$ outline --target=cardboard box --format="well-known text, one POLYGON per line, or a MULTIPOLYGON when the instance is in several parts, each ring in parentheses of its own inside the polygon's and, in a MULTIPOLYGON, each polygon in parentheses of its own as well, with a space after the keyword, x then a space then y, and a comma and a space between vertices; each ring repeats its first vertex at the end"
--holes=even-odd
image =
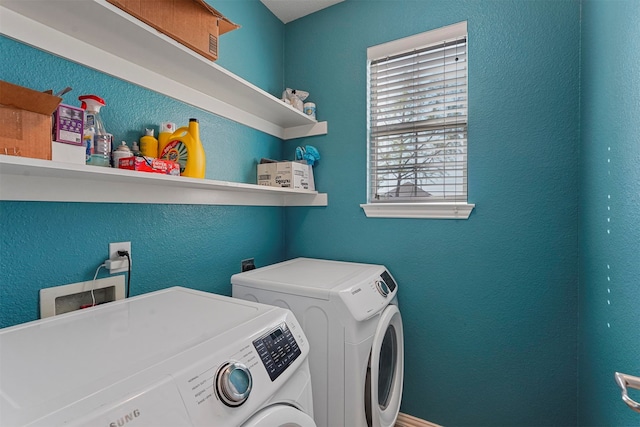
POLYGON ((4 81, 0 81, 0 154, 12 155, 51 160, 52 156, 52 114, 62 99, 52 95, 9 83, 4 81))
POLYGON ((180 163, 168 160, 139 156, 134 156, 130 157, 119 158, 119 168, 139 171, 164 174, 178 176, 180 175, 180 163))
POLYGON ((202 0, 106 0, 114 5, 203 56, 213 61, 218 58, 218 39, 220 35, 240 27, 230 21, 219 12, 202 0))
POLYGON ((63 143, 81 146, 83 145, 84 119, 84 109, 63 104, 59 104, 54 112, 53 117, 53 141, 63 143))
POLYGON ((296 189, 300 189, 315 190, 313 174, 313 168, 304 162, 287 161, 289 162, 280 162, 260 163, 257 167, 257 181, 259 185, 278 187, 286 187, 296 189))

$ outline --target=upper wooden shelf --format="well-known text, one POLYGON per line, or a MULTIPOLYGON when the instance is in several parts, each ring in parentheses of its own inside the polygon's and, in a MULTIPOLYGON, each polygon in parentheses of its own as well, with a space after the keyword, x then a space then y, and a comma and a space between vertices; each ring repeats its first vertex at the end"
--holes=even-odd
POLYGON ((314 191, 262 186, 251 184, 191 178, 85 165, 80 165, 20 157, 0 155, 0 200, 7 201, 84 202, 109 203, 138 203, 267 206, 327 206, 327 195, 314 191))
POLYGON ((327 133, 327 122, 318 122, 261 89, 192 51, 104 0, 2 0, 0 8, 0 32, 6 36, 48 52, 149 89, 285 140, 327 133))

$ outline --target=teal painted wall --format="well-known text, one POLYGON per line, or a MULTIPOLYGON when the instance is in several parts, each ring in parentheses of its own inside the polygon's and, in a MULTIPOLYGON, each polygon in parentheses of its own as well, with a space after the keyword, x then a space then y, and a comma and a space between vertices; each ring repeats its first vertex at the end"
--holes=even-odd
MULTIPOLYGON (((582 126, 580 201, 580 270, 579 401, 579 426, 625 426, 640 425, 640 415, 633 412, 621 401, 619 390, 614 381, 615 371, 640 376, 640 268, 640 227, 640 137, 637 129, 640 125, 640 64, 637 57, 640 47, 640 3, 634 0, 616 1, 583 1, 581 120, 582 126)), ((640 400, 640 394, 634 390, 629 393, 636 401, 640 400)))
POLYGON ((405 327, 405 384, 402 411, 447 426, 568 426, 576 424, 578 265, 577 226, 578 200, 580 3, 576 1, 460 1, 436 0, 370 1, 350 0, 286 25, 285 70, 287 86, 307 90, 317 106, 318 119, 329 121, 329 135, 287 143, 287 153, 298 144, 313 144, 323 156, 315 171, 317 187, 330 195, 327 209, 289 208, 286 213, 287 257, 308 256, 385 264, 400 283, 399 301, 405 327), (366 201, 366 47, 465 20, 469 23, 469 201, 478 205, 469 220, 367 219, 359 205, 366 201))
MULTIPOLYGON (((218 206, 11 202, 0 202, 0 328, 38 318, 38 291, 42 288, 92 279, 96 269, 108 255, 109 242, 131 241, 133 264, 131 295, 179 285, 230 295, 229 276, 239 271, 241 260, 252 256, 262 265, 282 261, 284 254, 284 209, 265 207, 230 207, 218 206)), ((108 105, 103 109, 103 120, 117 141, 125 140, 130 143, 139 137, 146 127, 156 127, 164 120, 186 125, 190 117, 199 117, 201 134, 207 157, 207 178, 223 180, 255 183, 255 162, 262 157, 280 157, 282 142, 278 139, 182 103, 2 37, 0 43, 0 79, 40 90, 52 88, 58 90, 68 85, 74 89, 63 98, 65 103, 79 105, 77 98, 80 94, 95 93, 105 98, 108 105)), ((236 73, 258 86, 278 94, 282 91, 283 72, 282 65, 284 26, 258 0, 216 2, 215 7, 243 27, 221 37, 219 64, 236 73)), ((103 269, 99 277, 106 276, 103 269)))
POLYGON ((449 426, 636 425, 638 418, 622 404, 612 374, 616 370, 638 375, 638 274, 638 194, 640 146, 634 126, 639 117, 638 77, 638 3, 634 0, 540 1, 350 0, 284 26, 257 0, 218 0, 211 3, 243 28, 222 36, 220 65, 277 96, 285 85, 308 90, 318 106, 318 119, 329 121, 329 134, 287 143, 165 97, 0 37, 0 78, 37 89, 75 87, 64 101, 73 104, 80 93, 96 92, 108 99, 103 116, 118 140, 132 141, 145 128, 166 120, 184 124, 189 117, 200 118, 208 165, 207 178, 254 183, 254 161, 261 157, 291 157, 296 144, 313 144, 324 156, 315 170, 318 188, 330 194, 328 208, 277 208, 14 202, 0 202, 0 327, 37 319, 39 288, 91 279, 112 241, 131 241, 134 263, 132 295, 178 284, 229 295, 229 276, 239 270, 239 260, 254 256, 259 266, 300 255, 386 264, 399 281, 406 340, 406 380, 402 411, 449 426), (358 205, 366 200, 365 47, 468 19, 470 46, 469 201, 478 205, 468 221, 367 219, 358 205), (580 39, 580 7, 583 17, 580 39))

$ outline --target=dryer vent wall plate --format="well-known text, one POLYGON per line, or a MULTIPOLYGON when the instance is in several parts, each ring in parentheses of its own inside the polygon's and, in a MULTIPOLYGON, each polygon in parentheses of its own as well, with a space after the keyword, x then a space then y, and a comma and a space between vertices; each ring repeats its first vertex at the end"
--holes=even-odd
POLYGON ((93 304, 97 305, 118 300, 125 299, 125 280, 123 275, 119 275, 102 279, 82 282, 41 289, 39 293, 40 297, 40 317, 45 318, 73 311, 92 306, 93 304))

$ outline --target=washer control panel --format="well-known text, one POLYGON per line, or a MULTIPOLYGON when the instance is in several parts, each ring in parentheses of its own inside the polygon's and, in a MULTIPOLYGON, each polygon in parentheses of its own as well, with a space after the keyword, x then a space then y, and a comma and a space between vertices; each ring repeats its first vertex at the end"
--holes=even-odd
POLYGON ((252 342, 272 382, 279 376, 301 355, 301 351, 286 323, 280 325, 252 342))

